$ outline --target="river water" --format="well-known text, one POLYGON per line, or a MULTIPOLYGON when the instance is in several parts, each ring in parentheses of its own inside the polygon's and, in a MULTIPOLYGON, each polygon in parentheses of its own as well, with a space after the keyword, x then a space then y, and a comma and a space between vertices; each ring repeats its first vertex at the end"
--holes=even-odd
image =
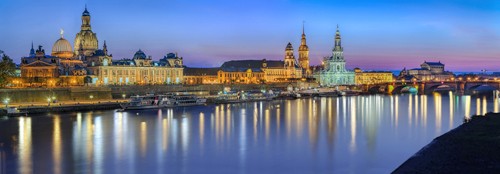
POLYGON ((159 110, 120 112, 112 110, 38 115, 30 117, 6 118, 0 121, 0 173, 132 173, 389 173, 436 137, 460 125, 468 116, 493 111, 498 112, 498 100, 466 96, 456 96, 450 93, 443 95, 381 95, 284 100, 248 103, 211 105, 159 110))

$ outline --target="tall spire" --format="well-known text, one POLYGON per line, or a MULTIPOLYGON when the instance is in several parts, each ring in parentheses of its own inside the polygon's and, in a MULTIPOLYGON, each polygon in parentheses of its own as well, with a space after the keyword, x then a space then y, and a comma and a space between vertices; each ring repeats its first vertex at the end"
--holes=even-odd
POLYGON ((104 40, 103 49, 104 54, 107 55, 108 55, 107 45, 106 44, 106 40, 104 40))
POLYGON ((337 26, 335 38, 335 45, 332 51, 333 56, 334 60, 343 61, 344 61, 343 51, 343 47, 341 45, 341 38, 339 29, 339 25, 337 23, 337 26))
POLYGON ((309 62, 309 51, 308 47, 306 43, 305 26, 305 21, 303 21, 302 31, 301 44, 299 47, 299 64, 300 66, 303 70, 303 75, 306 77, 310 75, 309 62))
POLYGON ((337 23, 337 27, 335 39, 335 48, 339 47, 340 49, 341 47, 341 38, 339 29, 339 25, 337 23))
POLYGON ((36 56, 33 44, 33 40, 32 42, 30 52, 30 57, 32 57, 36 56))
MULTIPOLYGON (((302 32, 301 43, 301 47, 305 46, 306 47, 307 47, 306 42, 305 27, 305 21, 303 21, 302 32)), ((301 50, 300 46, 299 48, 299 52, 301 50)))
POLYGON ((305 35, 304 27, 305 23, 305 21, 303 21, 302 31, 302 35, 305 35))

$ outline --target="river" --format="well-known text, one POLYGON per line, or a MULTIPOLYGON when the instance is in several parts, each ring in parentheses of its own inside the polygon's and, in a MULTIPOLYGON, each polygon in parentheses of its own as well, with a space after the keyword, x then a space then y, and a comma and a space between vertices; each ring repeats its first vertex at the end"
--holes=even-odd
POLYGON ((66 113, 52 113, 28 117, 6 118, 0 120, 0 173, 117 173, 329 173, 389 173, 436 137, 460 125, 469 116, 499 110, 499 101, 489 98, 466 96, 456 96, 451 93, 442 95, 380 95, 281 100, 235 104, 225 104, 143 111, 118 112, 114 110, 66 113))

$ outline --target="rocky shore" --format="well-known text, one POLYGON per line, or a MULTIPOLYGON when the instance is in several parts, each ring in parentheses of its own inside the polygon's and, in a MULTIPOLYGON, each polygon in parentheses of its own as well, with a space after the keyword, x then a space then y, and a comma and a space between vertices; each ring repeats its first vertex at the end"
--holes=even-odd
POLYGON ((473 116, 471 120, 443 135, 434 139, 431 143, 424 147, 395 170, 393 173, 496 173, 500 172, 500 113, 489 113, 484 116, 473 116))

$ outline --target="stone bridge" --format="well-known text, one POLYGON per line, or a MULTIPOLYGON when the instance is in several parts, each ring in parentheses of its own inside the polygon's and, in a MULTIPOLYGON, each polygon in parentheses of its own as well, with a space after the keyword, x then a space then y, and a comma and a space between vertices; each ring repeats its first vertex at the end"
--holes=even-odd
POLYGON ((398 82, 380 84, 366 85, 362 87, 364 91, 375 93, 381 93, 379 92, 398 94, 398 93, 417 92, 420 94, 427 94, 435 92, 446 92, 450 91, 465 94, 474 94, 480 92, 490 92, 496 90, 500 90, 500 81, 460 81, 438 82, 422 82, 416 81, 412 82, 396 81, 398 82))

